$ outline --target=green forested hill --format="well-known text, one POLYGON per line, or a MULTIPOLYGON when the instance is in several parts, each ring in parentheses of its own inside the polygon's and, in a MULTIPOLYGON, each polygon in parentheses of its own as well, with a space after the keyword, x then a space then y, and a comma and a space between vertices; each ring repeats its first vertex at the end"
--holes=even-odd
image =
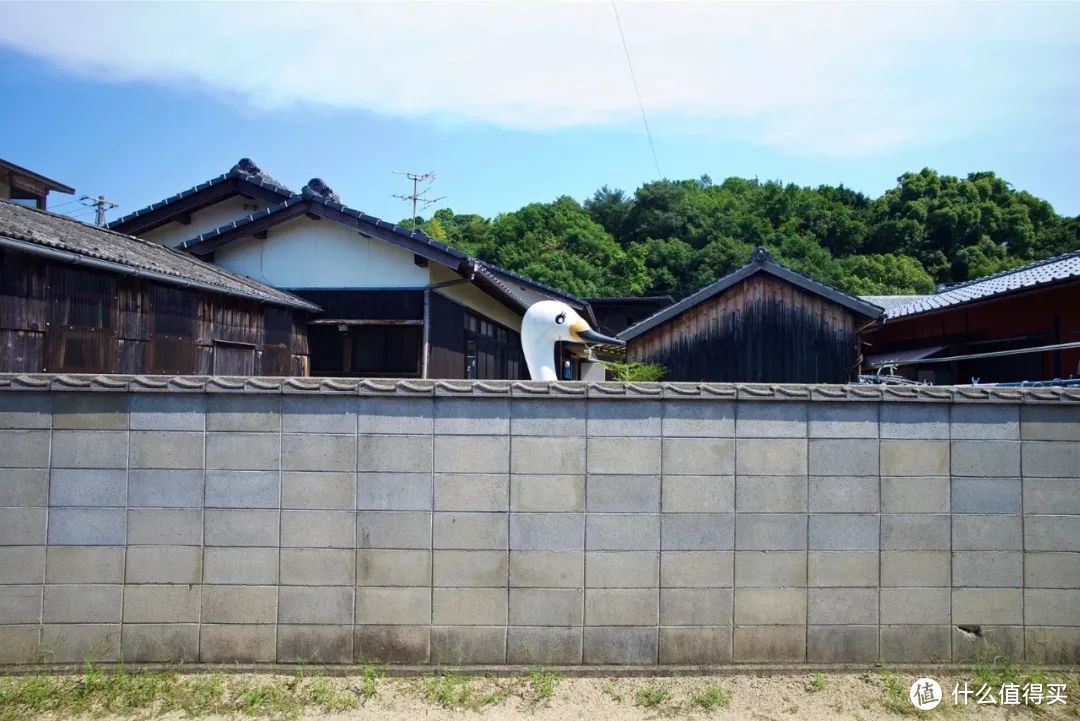
POLYGON ((665 292, 681 297, 746 263, 754 246, 765 245, 778 260, 813 277, 856 294, 930 293, 938 283, 960 282, 1080 247, 1080 219, 1057 216, 1050 204, 1012 186, 988 171, 957 178, 926 169, 899 177, 897 186, 874 199, 841 186, 806 187, 738 178, 715 183, 710 179, 650 182, 630 195, 603 187, 583 204, 565 195, 549 203, 534 203, 491 219, 441 209, 421 225, 431 236, 476 256, 580 296, 593 297, 665 292))

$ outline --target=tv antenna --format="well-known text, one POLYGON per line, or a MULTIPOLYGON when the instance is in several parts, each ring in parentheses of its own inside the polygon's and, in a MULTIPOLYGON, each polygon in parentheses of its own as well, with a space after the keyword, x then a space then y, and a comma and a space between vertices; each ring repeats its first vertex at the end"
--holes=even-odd
POLYGON ((412 228, 415 229, 418 210, 424 210, 444 199, 446 195, 431 199, 426 196, 436 178, 435 172, 420 173, 405 171, 393 171, 394 174, 402 175, 413 182, 413 190, 411 194, 394 194, 393 197, 412 202, 412 228))

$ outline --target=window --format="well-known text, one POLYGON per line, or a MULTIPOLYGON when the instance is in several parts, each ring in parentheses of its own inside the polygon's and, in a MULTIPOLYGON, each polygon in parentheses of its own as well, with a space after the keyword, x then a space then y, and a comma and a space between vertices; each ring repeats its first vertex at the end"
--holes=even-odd
POLYGON ((520 379, 525 369, 519 334, 488 320, 466 313, 465 318, 465 336, 464 375, 465 379, 520 379))

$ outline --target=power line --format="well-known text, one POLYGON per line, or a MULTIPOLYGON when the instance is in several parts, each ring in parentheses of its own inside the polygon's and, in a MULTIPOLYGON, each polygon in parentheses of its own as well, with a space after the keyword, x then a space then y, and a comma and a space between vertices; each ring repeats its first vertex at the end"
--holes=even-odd
POLYGON ((610 0, 613 9, 624 51, 630 75, 639 106, 650 149, 656 170, 658 179, 662 179, 663 177, 648 122, 646 112, 634 70, 628 45, 623 29, 615 0, 610 0))
POLYGON ((430 199, 425 196, 436 178, 435 172, 419 173, 404 171, 393 171, 394 174, 403 175, 413 183, 413 192, 409 194, 394 194, 393 197, 412 202, 412 213, 411 217, 412 227, 415 231, 418 208, 423 210, 446 198, 446 196, 430 199), (423 189, 419 187, 420 183, 425 183, 423 189))
POLYGON ((96 199, 84 194, 80 199, 85 206, 96 209, 95 218, 95 224, 99 226, 104 226, 104 217, 106 210, 118 207, 118 204, 108 201, 103 195, 99 195, 96 199))

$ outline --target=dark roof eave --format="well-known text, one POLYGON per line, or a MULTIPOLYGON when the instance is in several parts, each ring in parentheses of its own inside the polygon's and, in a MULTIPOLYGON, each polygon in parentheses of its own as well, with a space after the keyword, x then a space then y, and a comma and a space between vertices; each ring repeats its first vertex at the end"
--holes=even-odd
POLYGON ((71 187, 23 167, 5 160, 0 159, 0 167, 5 168, 14 173, 23 175, 43 185, 48 189, 67 194, 73 194, 77 191, 71 187))

